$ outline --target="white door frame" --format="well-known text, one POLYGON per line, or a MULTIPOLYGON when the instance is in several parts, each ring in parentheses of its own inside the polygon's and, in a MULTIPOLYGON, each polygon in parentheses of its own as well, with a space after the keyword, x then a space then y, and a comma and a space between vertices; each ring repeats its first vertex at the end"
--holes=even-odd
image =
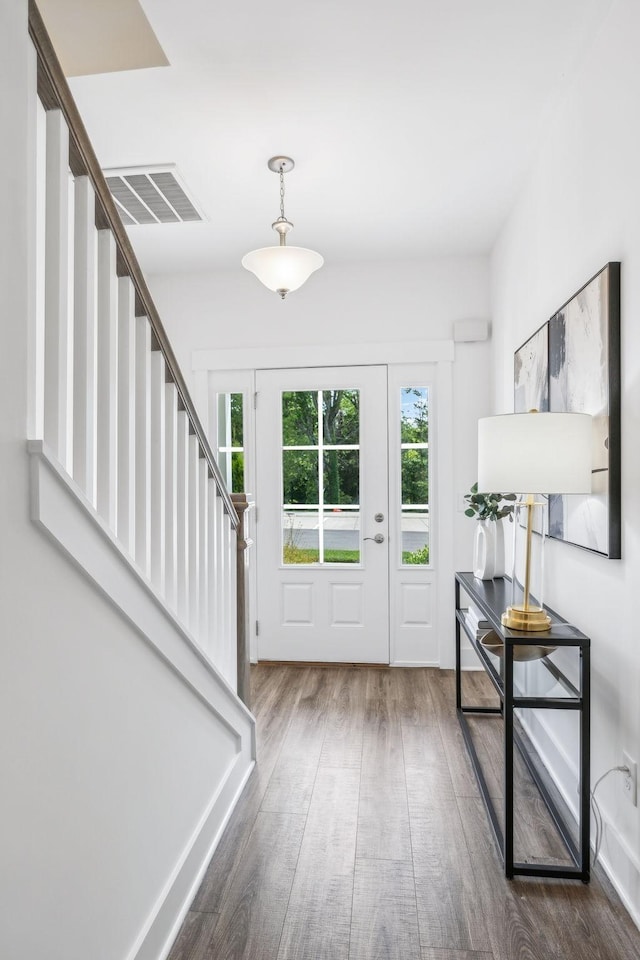
MULTIPOLYGON (((436 508, 433 519, 438 555, 438 595, 436 607, 436 627, 438 639, 439 664, 429 661, 423 665, 438 665, 445 670, 454 667, 454 649, 451 639, 453 628, 451 612, 454 608, 454 557, 453 536, 454 514, 453 432, 453 376, 454 344, 452 340, 387 342, 386 343, 344 344, 337 350, 335 344, 276 347, 225 348, 194 351, 192 365, 195 376, 195 401, 209 435, 213 435, 214 425, 209 414, 210 387, 219 392, 247 392, 252 399, 255 389, 255 370, 317 366, 345 366, 379 364, 435 364, 437 459, 434 481, 437 492, 436 508)), ((250 582, 250 654, 253 662, 257 661, 257 640, 255 630, 255 575, 250 582)), ((252 439, 253 464, 249 466, 247 481, 255 490, 255 427, 252 402, 248 406, 250 435, 252 439)))

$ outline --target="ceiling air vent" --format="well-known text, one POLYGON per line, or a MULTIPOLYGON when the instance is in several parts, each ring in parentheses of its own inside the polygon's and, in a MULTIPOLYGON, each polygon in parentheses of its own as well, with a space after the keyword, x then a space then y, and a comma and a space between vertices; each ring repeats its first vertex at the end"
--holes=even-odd
POLYGON ((187 222, 202 221, 204 217, 186 191, 174 166, 146 168, 136 167, 130 168, 108 169, 103 171, 107 183, 123 223, 128 226, 142 224, 187 222))

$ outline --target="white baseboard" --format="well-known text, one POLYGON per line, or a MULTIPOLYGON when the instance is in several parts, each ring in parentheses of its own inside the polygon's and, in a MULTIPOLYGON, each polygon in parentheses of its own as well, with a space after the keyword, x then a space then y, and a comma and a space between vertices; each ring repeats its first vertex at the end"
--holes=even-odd
POLYGON ((175 869, 169 878, 139 938, 126 960, 163 960, 168 956, 229 819, 255 764, 253 761, 248 769, 240 763, 238 754, 224 776, 207 809, 186 845, 175 869))

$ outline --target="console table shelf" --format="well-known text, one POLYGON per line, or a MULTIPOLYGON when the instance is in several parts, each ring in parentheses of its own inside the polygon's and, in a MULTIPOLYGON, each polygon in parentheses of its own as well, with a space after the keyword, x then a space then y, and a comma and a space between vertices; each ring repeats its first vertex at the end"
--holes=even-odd
POLYGON ((543 633, 522 633, 503 627, 500 618, 511 599, 511 581, 507 578, 484 581, 476 579, 471 573, 457 573, 455 578, 456 600, 456 707, 463 734, 480 791, 503 863, 506 878, 521 875, 579 879, 586 883, 590 876, 589 746, 590 730, 590 639, 549 608, 544 607, 552 622, 550 630, 543 633), (514 858, 514 830, 517 811, 514 807, 514 744, 517 749, 567 851, 567 863, 540 862, 514 858), (537 752, 531 732, 531 711, 572 711, 577 717, 578 825, 559 795, 537 752), (503 823, 491 796, 468 719, 469 715, 499 718, 503 725, 503 823), (461 659, 461 638, 467 636, 499 699, 499 707, 463 703, 461 659), (485 632, 478 631, 469 615, 469 607, 488 625, 485 632))

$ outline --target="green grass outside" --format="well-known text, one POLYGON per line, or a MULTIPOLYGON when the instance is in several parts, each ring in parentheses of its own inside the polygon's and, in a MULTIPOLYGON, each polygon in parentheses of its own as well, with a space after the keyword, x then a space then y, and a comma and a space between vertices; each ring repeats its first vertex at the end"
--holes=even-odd
MULTIPOLYGON (((285 564, 313 564, 319 562, 319 551, 312 548, 303 549, 290 545, 285 545, 283 549, 283 560, 285 564)), ((334 550, 325 550, 325 563, 360 563, 360 557, 359 550, 334 550)), ((428 546, 414 552, 403 551, 402 562, 406 565, 426 565, 429 561, 428 546)))
MULTIPOLYGON (((285 545, 283 549, 283 559, 285 564, 310 564, 319 562, 319 551, 311 548, 307 549, 300 548, 293 546, 285 545)), ((325 550, 325 563, 359 563, 360 559, 360 555, 358 550, 325 550)))

